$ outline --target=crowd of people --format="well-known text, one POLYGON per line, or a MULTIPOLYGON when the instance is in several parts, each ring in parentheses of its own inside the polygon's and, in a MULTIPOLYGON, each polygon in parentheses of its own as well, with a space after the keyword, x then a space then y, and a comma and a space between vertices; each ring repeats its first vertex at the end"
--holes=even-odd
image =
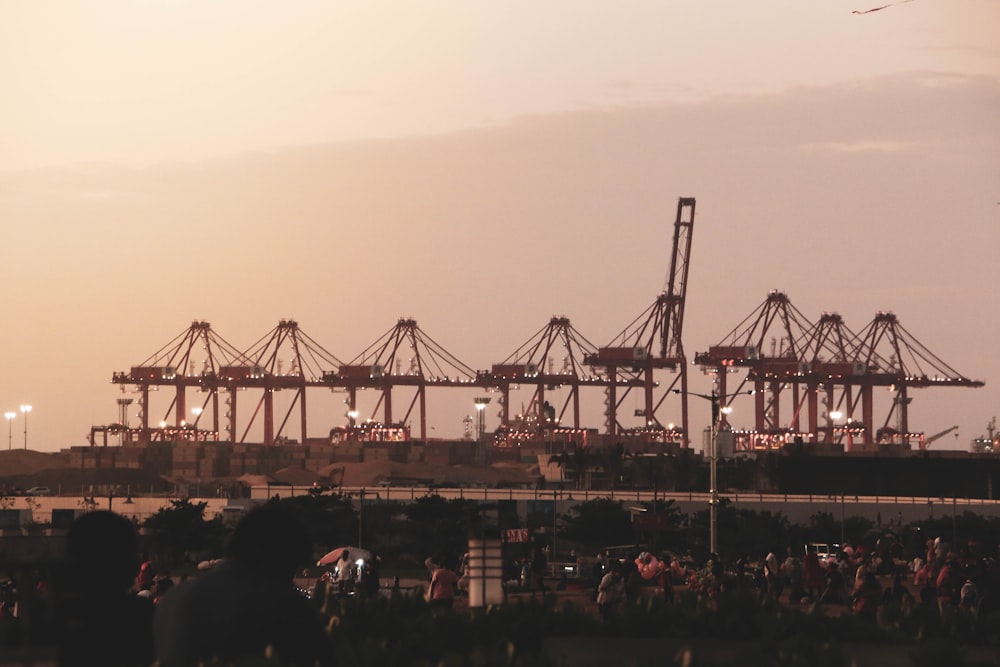
POLYGON ((658 559, 638 550, 626 557, 612 558, 606 553, 599 554, 591 574, 592 596, 601 615, 606 618, 625 602, 636 598, 642 588, 652 594, 673 598, 675 585, 713 599, 726 590, 745 589, 794 605, 819 603, 846 612, 874 617, 884 604, 895 603, 906 609, 918 604, 932 603, 980 611, 984 608, 1000 610, 1000 559, 984 553, 981 543, 974 538, 957 548, 939 538, 928 541, 925 555, 909 562, 902 559, 896 545, 879 541, 872 547, 845 545, 823 561, 815 551, 786 547, 783 551, 771 550, 758 559, 744 556, 726 566, 717 554, 710 554, 702 567, 681 569, 668 553, 661 554, 658 568, 648 567, 658 559), (656 576, 648 576, 651 568, 656 576))
POLYGON ((140 553, 137 532, 131 520, 109 511, 91 511, 75 519, 66 536, 66 557, 50 572, 36 572, 29 582, 5 585, 0 619, 1 636, 10 645, 21 643, 53 647, 56 661, 61 667, 147 667, 155 663, 163 667, 193 667, 217 659, 226 665, 245 656, 277 655, 284 665, 332 665, 333 650, 314 606, 294 585, 294 576, 313 556, 307 529, 293 516, 277 506, 265 505, 249 511, 236 526, 224 558, 207 571, 176 584, 171 577, 158 575, 149 559, 140 553), (15 630, 31 637, 12 636, 15 630))
POLYGON ((787 548, 784 558, 779 559, 772 550, 763 559, 760 588, 775 598, 785 595, 788 602, 820 603, 844 606, 859 614, 874 615, 884 603, 896 603, 906 607, 919 603, 936 602, 941 605, 979 610, 984 603, 1000 608, 1000 560, 984 552, 981 543, 974 537, 966 544, 955 547, 939 537, 927 541, 925 553, 909 562, 900 558, 893 546, 878 541, 873 548, 845 545, 836 553, 836 557, 822 564, 814 551, 808 551, 800 558, 792 548, 787 548))
MULTIPOLYGON (((22 616, 33 619, 32 632, 48 628, 49 636, 40 638, 57 646, 59 665, 101 665, 183 667, 216 658, 229 662, 245 655, 277 654, 285 664, 331 665, 333 651, 313 605, 293 581, 303 564, 311 564, 312 546, 305 526, 279 506, 265 505, 249 511, 237 525, 224 556, 209 569, 183 582, 156 572, 152 561, 138 550, 138 537, 132 521, 111 512, 93 511, 76 518, 67 535, 66 559, 51 572, 38 571, 22 586, 32 594, 20 595, 11 577, 0 588, 0 630, 17 626, 7 622, 22 616)), ((878 541, 871 547, 845 545, 823 560, 815 550, 786 547, 781 555, 775 548, 758 559, 743 556, 727 566, 718 554, 710 554, 701 568, 682 564, 670 552, 599 553, 589 573, 591 597, 603 619, 610 618, 624 603, 648 592, 673 599, 676 586, 684 586, 710 599, 729 589, 747 588, 789 604, 821 604, 872 617, 888 602, 907 607, 929 603, 975 610, 1000 608, 1000 563, 975 537, 957 547, 940 538, 928 540, 921 555, 909 562, 903 560, 897 544, 878 541)), ((444 554, 427 558, 426 600, 434 613, 451 610, 468 581, 468 556, 457 559, 444 554)), ((325 584, 332 595, 378 592, 378 557, 368 558, 362 566, 346 548, 325 584)), ((544 546, 532 544, 530 554, 510 563, 505 590, 544 595, 549 554, 544 546)), ((577 559, 579 575, 585 582, 584 559, 577 559)))

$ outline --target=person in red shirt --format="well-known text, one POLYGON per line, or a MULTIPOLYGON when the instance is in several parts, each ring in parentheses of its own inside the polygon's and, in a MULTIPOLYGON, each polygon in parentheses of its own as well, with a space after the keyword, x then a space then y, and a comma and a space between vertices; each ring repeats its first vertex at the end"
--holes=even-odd
POLYGON ((434 570, 428 591, 428 599, 432 609, 439 609, 450 610, 453 606, 458 580, 458 576, 450 566, 450 559, 445 559, 440 566, 434 570))

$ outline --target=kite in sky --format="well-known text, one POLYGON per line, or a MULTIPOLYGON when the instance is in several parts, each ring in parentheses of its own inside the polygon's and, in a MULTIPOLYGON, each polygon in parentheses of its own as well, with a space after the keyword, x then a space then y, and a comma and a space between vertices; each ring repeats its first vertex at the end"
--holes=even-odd
POLYGON ((902 4, 907 2, 911 2, 914 0, 899 0, 899 1, 888 4, 870 9, 866 10, 855 10, 851 12, 854 14, 865 14, 878 11, 895 5, 902 4))

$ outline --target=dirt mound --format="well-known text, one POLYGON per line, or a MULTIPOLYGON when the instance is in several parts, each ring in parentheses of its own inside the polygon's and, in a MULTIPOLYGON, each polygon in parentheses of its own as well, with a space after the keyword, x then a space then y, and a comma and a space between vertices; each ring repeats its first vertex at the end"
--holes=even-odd
POLYGON ((113 469, 76 468, 70 467, 67 455, 46 453, 29 450, 0 451, 0 488, 9 490, 26 489, 35 486, 47 486, 58 494, 80 493, 87 495, 94 493, 91 489, 118 487, 122 493, 129 491, 163 491, 169 489, 169 483, 158 474, 145 470, 117 468, 113 469))
POLYGON ((68 456, 58 453, 49 453, 22 449, 20 450, 12 450, 0 451, 0 475, 4 476, 31 475, 45 470, 69 467, 68 456))

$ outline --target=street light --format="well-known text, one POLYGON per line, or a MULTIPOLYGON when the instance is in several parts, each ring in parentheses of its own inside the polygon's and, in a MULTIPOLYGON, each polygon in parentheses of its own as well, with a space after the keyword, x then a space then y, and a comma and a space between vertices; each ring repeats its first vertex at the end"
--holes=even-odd
POLYGON ((32 411, 32 406, 28 404, 22 404, 20 407, 21 412, 24 414, 24 449, 27 450, 28 419, 28 414, 32 411))
POLYGON ((828 413, 829 431, 829 435, 828 442, 832 443, 836 441, 836 430, 837 422, 843 417, 843 413, 838 410, 833 410, 828 413))
MULTIPOLYGON (((725 416, 731 414, 732 408, 728 405, 720 405, 720 398, 713 389, 711 394, 705 394, 686 392, 691 396, 695 396, 711 402, 712 417, 709 443, 710 469, 710 552, 718 555, 717 546, 718 533, 717 524, 717 512, 719 501, 717 482, 717 465, 718 457, 717 453, 718 445, 717 441, 719 428, 725 416)), ((753 394, 756 390, 749 390, 741 393, 753 394)), ((680 389, 674 389, 672 393, 681 393, 680 389)))
POLYGON ((16 416, 15 412, 9 411, 5 413, 5 416, 8 421, 8 449, 11 450, 12 446, 12 421, 16 416))
POLYGON ((478 451, 476 455, 479 462, 485 462, 485 451, 483 451, 485 438, 485 408, 491 402, 491 397, 474 397, 474 403, 477 414, 477 435, 476 439, 478 451))
POLYGON ((192 424, 193 429, 194 439, 197 443, 198 439, 198 421, 203 411, 202 407, 197 406, 190 409, 195 418, 192 424))
POLYGON ((474 400, 475 408, 477 412, 477 439, 482 440, 485 434, 485 409, 492 399, 489 397, 476 397, 474 400))

